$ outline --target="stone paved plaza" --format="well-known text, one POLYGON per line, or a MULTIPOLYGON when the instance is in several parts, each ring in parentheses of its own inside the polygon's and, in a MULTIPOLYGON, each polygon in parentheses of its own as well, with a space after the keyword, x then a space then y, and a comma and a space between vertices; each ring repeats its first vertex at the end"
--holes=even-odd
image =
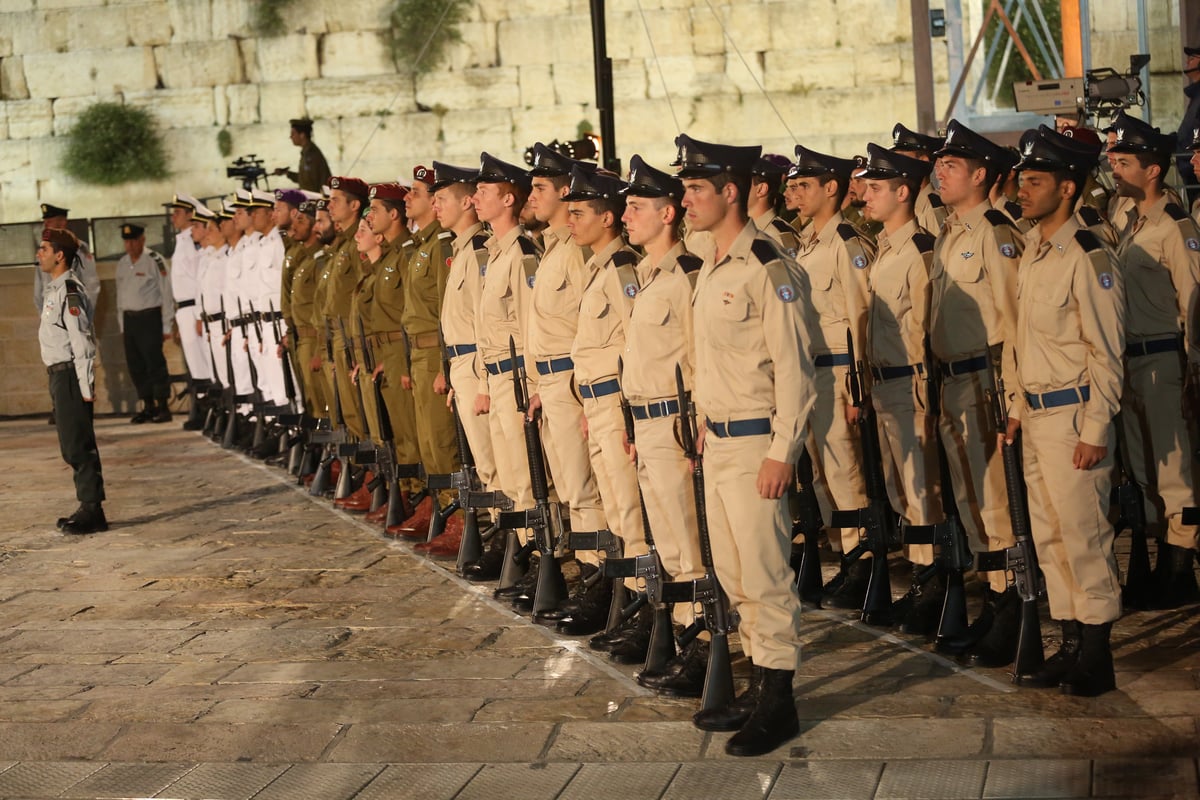
POLYGON ((54 519, 73 510, 70 474, 59 458, 54 430, 39 418, 0 422, 0 494, 4 515, 0 556, 0 798, 521 798, 955 798, 1198 797, 1200 652, 1195 610, 1130 614, 1114 630, 1119 690, 1099 699, 1072 699, 1053 691, 1013 690, 1004 671, 966 670, 929 652, 925 644, 862 626, 843 613, 809 609, 803 621, 804 663, 795 680, 802 735, 761 760, 733 760, 723 755, 724 734, 704 734, 689 723, 693 702, 657 699, 634 684, 631 668, 619 667, 492 602, 490 592, 454 578, 451 562, 431 563, 323 500, 311 499, 281 472, 225 451, 177 425, 135 427, 118 418, 97 423, 108 493, 109 533, 75 539, 54 531, 54 519))

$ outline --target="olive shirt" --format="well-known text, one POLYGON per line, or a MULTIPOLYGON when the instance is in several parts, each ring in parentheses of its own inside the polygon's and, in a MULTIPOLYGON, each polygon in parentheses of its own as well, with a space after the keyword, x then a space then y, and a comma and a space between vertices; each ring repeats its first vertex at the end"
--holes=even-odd
POLYGON ((360 258, 354 238, 361 220, 356 219, 352 225, 337 236, 331 248, 330 256, 329 275, 323 308, 324 316, 332 318, 336 336, 338 326, 337 318, 346 320, 350 313, 353 293, 361 277, 360 258))
POLYGON ((454 234, 445 230, 435 221, 413 234, 403 282, 404 299, 401 319, 404 329, 411 339, 427 334, 437 334, 439 327, 440 310, 447 283, 451 258, 451 241, 454 234))
POLYGON ((298 171, 287 171, 288 179, 297 183, 302 190, 314 192, 320 192, 323 186, 328 184, 332 176, 330 168, 322 152, 316 144, 310 140, 301 149, 299 167, 298 171))

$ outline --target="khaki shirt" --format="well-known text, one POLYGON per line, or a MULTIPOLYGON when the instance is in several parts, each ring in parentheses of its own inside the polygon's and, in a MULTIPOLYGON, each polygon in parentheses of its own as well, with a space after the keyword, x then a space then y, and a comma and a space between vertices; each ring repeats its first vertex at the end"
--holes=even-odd
POLYGON ((1133 220, 1132 226, 1123 232, 1117 251, 1124 282, 1124 293, 1127 304, 1126 335, 1130 342, 1178 335, 1196 300, 1197 282, 1200 278, 1200 235, 1193 220, 1177 205, 1168 206, 1168 198, 1164 196, 1145 213, 1133 220), (1172 210, 1182 219, 1172 218, 1172 210))
POLYGON ((532 293, 525 350, 534 360, 544 360, 565 355, 571 352, 578 327, 580 304, 584 286, 591 274, 585 269, 585 252, 573 239, 565 225, 546 229, 543 239, 546 246, 532 293))
POLYGON ((874 255, 874 245, 859 235, 865 256, 856 264, 837 228, 846 221, 840 213, 835 213, 820 231, 813 231, 807 239, 803 239, 797 261, 808 277, 812 293, 811 302, 818 315, 819 325, 814 329, 813 354, 846 353, 846 333, 849 328, 853 333, 857 359, 861 359, 865 344, 869 291, 868 284, 869 264, 874 255))
POLYGON ((913 219, 890 236, 883 232, 879 238, 879 250, 870 272, 871 300, 868 327, 868 360, 873 367, 894 367, 921 364, 925 362, 925 338, 927 333, 930 289, 925 257, 912 239, 915 233, 927 234, 913 219))
POLYGON ((383 242, 381 258, 374 266, 377 275, 372 313, 372 327, 376 333, 397 332, 403 329, 403 320, 405 308, 405 278, 407 264, 413 253, 412 241, 410 237, 398 238, 394 242, 383 242))
POLYGON ((1015 242, 1000 244, 992 222, 984 215, 990 211, 997 214, 986 200, 964 214, 952 214, 937 241, 930 278, 932 288, 931 341, 933 352, 943 364, 987 353, 990 346, 1011 343, 1016 312, 1016 288, 1017 270, 1024 240, 1010 227, 1015 242))
MULTIPOLYGON (((440 318, 444 342, 448 345, 476 344, 477 336, 475 323, 484 270, 488 253, 486 246, 487 236, 481 223, 476 223, 453 240, 452 245, 453 253, 440 318)), ((483 376, 482 362, 477 351, 474 358, 477 376, 483 376)))
POLYGON ((685 387, 693 387, 695 355, 692 298, 701 259, 687 254, 682 243, 678 243, 655 265, 647 256, 636 266, 641 286, 637 294, 630 317, 623 362, 622 391, 630 403, 639 404, 675 398, 677 394, 674 366, 681 366, 685 387), (688 257, 684 265, 679 262, 680 255, 688 257))
POLYGON ((519 356, 524 353, 524 333, 532 292, 533 280, 527 277, 525 267, 525 251, 522 247, 522 238, 534 259, 538 257, 536 245, 518 225, 500 237, 493 235, 486 244, 489 256, 480 296, 477 318, 477 330, 479 351, 485 364, 509 358, 509 341, 511 336, 519 356))
POLYGON ((634 254, 619 235, 585 263, 590 277, 583 291, 580 302, 578 328, 571 351, 575 366, 575 375, 577 383, 588 384, 617 375, 617 361, 625 346, 629 316, 638 290, 637 286, 627 287, 618 275, 617 268, 612 261, 614 255, 620 251, 634 254))
POLYGON ((795 259, 800 247, 799 238, 794 228, 773 210, 754 218, 755 226, 779 244, 785 253, 795 259))
POLYGON ((1119 408, 1123 377, 1125 301, 1122 277, 1110 250, 1102 246, 1090 256, 1075 236, 1082 228, 1073 216, 1046 242, 1041 241, 1041 226, 1037 226, 1025 236, 1026 245, 1019 269, 1016 338, 1017 375, 1020 389, 1009 413, 1017 418, 1026 413, 1024 393, 1042 394, 1050 391, 1090 386, 1090 397, 1083 407, 1083 419, 1080 424, 1080 441, 1096 446, 1106 446, 1109 426, 1119 408))
POLYGON ((940 197, 933 192, 932 184, 926 180, 916 199, 914 209, 918 223, 921 227, 935 235, 939 235, 948 214, 948 210, 941 202, 940 197))
POLYGON ((413 235, 411 252, 406 267, 404 286, 404 307, 402 315, 403 326, 411 338, 423 333, 438 333, 440 311, 448 276, 451 257, 452 232, 445 230, 435 221, 413 235))
POLYGON ((361 277, 361 257, 357 250, 355 235, 361 220, 356 220, 352 226, 338 235, 331 246, 329 276, 324 307, 325 316, 334 318, 334 330, 337 331, 336 318, 347 318, 350 313, 353 293, 361 277))
POLYGON ((695 395, 699 412, 715 422, 770 418, 773 435, 766 456, 777 461, 795 463, 804 444, 804 431, 815 400, 815 372, 811 352, 807 302, 810 295, 808 275, 786 256, 778 262, 785 270, 791 291, 778 290, 767 270, 750 248, 757 237, 769 242, 749 221, 720 262, 706 261, 697 278, 694 300, 695 326, 695 395), (783 292, 790 300, 780 299, 783 292))

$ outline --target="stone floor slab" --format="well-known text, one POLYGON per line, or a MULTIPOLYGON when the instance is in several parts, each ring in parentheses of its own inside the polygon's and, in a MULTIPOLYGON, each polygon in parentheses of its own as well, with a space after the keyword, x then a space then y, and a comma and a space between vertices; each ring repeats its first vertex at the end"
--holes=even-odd
POLYGON ((160 792, 158 796, 175 800, 248 800, 288 769, 287 765, 262 765, 243 763, 202 763, 160 792))
POLYGON ((690 722, 656 722, 638 723, 634 732, 624 725, 604 722, 568 722, 561 725, 546 757, 552 761, 582 761, 587 762, 612 760, 627 762, 654 761, 694 761, 700 754, 705 735, 690 722))
POLYGON ((661 800, 693 800, 699 797, 718 797, 724 800, 761 800, 768 796, 780 772, 780 765, 775 762, 760 762, 706 763, 688 763, 682 765, 661 800))
POLYGON ((989 800, 1019 800, 1040 798, 1085 797, 1090 795, 1091 785, 1092 765, 1089 760, 1031 759, 993 760, 989 762, 983 797, 989 800))
POLYGON ((883 771, 875 796, 876 800, 964 800, 981 797, 984 785, 987 763, 982 761, 943 761, 913 760, 909 761, 889 761, 883 771))
POLYGON ((104 767, 104 762, 69 761, 65 762, 47 761, 43 762, 31 761, 17 764, 0 774, 0 796, 7 797, 29 796, 36 797, 57 796, 71 787, 104 767))
POLYGON ((624 764, 583 764, 556 800, 594 800, 601 797, 621 798, 625 800, 660 797, 678 772, 680 765, 673 763, 650 763, 624 764))
POLYGON ((808 800, 812 798, 823 798, 827 800, 859 800, 873 797, 885 764, 877 761, 804 761, 785 763, 769 796, 769 800, 808 800))
POLYGON ((327 756, 329 761, 365 763, 464 762, 532 762, 539 758, 552 729, 552 725, 537 723, 487 723, 431 724, 363 724, 351 726, 327 756))
POLYGON ((390 765, 355 796, 353 800, 404 800, 409 797, 415 800, 451 800, 458 797, 461 790, 480 770, 483 765, 476 763, 458 764, 412 764, 390 765))
POLYGON ((356 795, 385 768, 380 764, 295 764, 254 796, 254 800, 348 800, 356 795))
POLYGON ((61 796, 71 798, 104 798, 153 797, 184 776, 194 768, 191 764, 150 763, 135 764, 127 763, 110 763, 63 792, 61 796))
POLYGON ((513 764, 485 765, 456 796, 454 800, 494 800, 501 797, 519 796, 523 800, 554 800, 580 768, 580 764, 559 763, 539 764, 513 764))
POLYGON ((1188 798, 1200 797, 1200 786, 1197 782, 1197 761, 1193 759, 1173 759, 1148 758, 1144 759, 1097 759, 1094 764, 1093 781, 1093 795, 1099 797, 1154 796, 1188 798))

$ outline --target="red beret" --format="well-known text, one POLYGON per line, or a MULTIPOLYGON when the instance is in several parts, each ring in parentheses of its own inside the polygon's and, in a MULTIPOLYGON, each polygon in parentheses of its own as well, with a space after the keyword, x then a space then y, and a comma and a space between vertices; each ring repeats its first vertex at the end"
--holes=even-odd
POLYGON ((337 176, 330 179, 330 188, 342 191, 366 199, 369 192, 367 184, 358 178, 337 176))
POLYGON ((434 182, 434 172, 431 168, 421 165, 417 165, 413 171, 413 179, 424 183, 431 186, 434 182))
POLYGON ((370 190, 369 199, 377 199, 395 202, 402 202, 405 198, 408 192, 406 188, 397 183, 392 182, 373 185, 370 190))

